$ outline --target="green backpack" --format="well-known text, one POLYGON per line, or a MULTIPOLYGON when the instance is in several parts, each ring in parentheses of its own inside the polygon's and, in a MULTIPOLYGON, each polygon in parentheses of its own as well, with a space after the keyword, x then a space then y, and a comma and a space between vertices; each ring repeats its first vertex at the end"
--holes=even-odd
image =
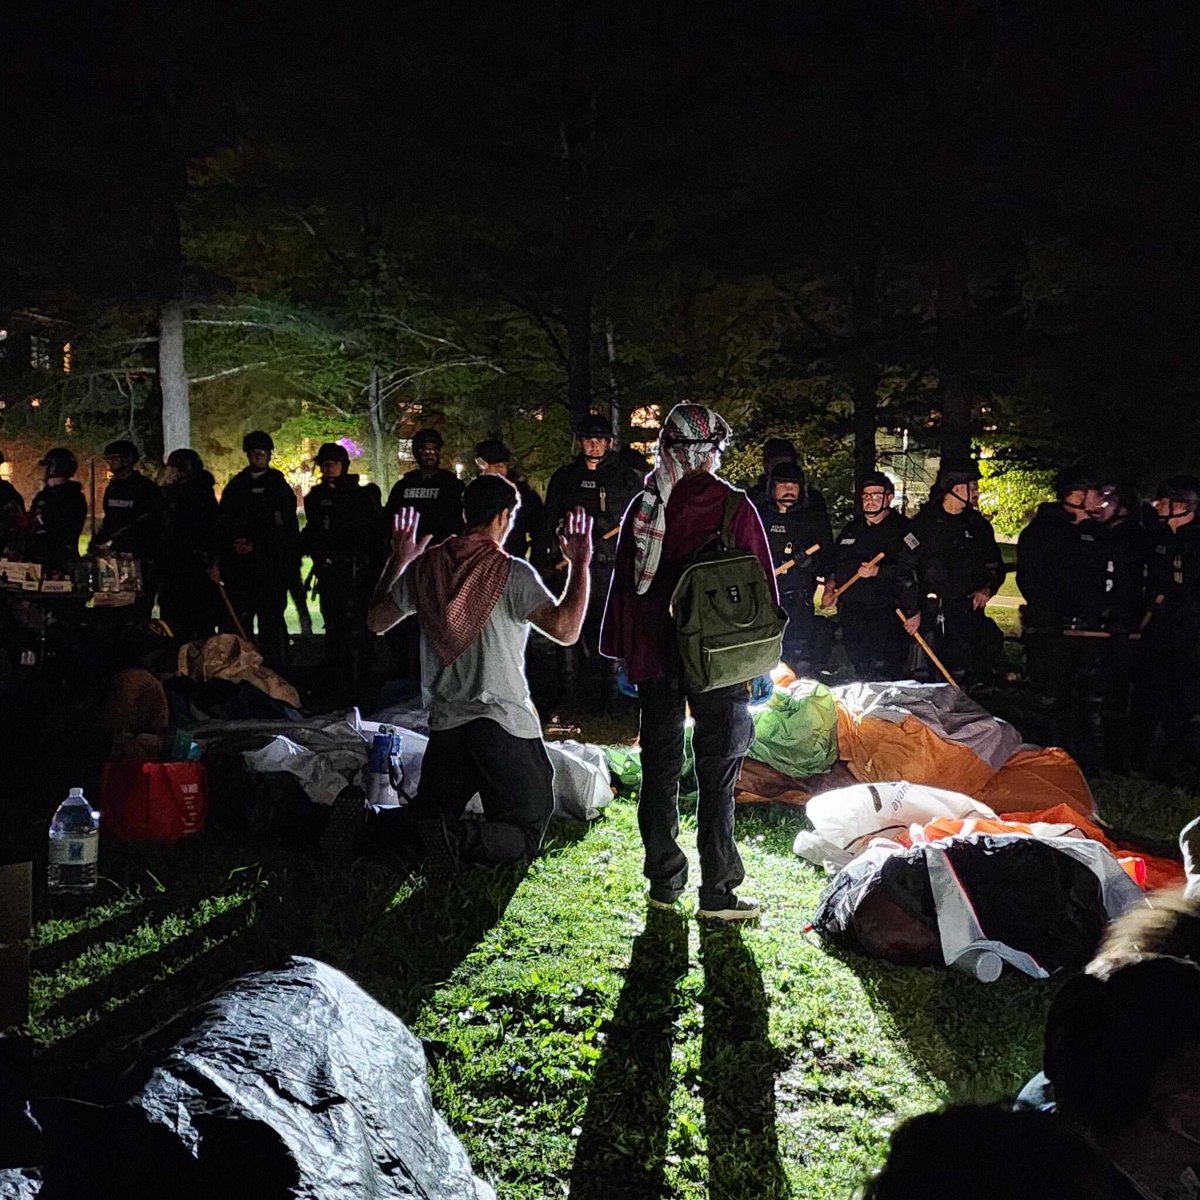
POLYGON ((772 589, 757 556, 734 546, 731 528, 735 513, 746 498, 744 493, 732 488, 725 502, 720 530, 713 542, 702 548, 684 571, 672 594, 671 607, 686 684, 690 690, 702 692, 749 681, 772 670, 779 664, 787 615, 772 599, 772 589))

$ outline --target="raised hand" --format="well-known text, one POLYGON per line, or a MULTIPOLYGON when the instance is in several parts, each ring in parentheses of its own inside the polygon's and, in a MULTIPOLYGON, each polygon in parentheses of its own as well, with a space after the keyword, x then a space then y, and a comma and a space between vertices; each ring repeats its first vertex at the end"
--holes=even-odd
POLYGON ((565 559, 578 570, 587 569, 592 557, 592 534, 593 520, 583 508, 576 508, 567 514, 564 531, 559 538, 560 549, 565 559))
POLYGON ((391 554, 393 567, 403 569, 421 555, 430 543, 432 535, 428 534, 418 540, 417 535, 420 518, 419 512, 412 508, 403 508, 394 516, 391 538, 391 554))

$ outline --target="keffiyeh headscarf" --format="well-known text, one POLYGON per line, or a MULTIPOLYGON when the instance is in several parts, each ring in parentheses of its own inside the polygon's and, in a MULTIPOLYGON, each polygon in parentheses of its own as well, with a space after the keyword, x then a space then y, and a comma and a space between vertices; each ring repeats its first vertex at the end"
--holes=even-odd
POLYGON ((715 451, 719 450, 732 431, 729 425, 718 413, 700 404, 680 403, 671 410, 664 423, 657 443, 655 467, 648 480, 632 524, 635 543, 634 579, 637 593, 644 594, 651 585, 658 569, 666 527, 666 509, 671 492, 682 477, 700 467, 715 451))

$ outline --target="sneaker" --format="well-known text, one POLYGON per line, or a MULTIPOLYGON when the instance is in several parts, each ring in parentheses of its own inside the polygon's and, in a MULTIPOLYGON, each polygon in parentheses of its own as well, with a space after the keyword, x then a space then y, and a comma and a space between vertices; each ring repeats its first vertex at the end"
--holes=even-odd
POLYGON ((758 902, 741 898, 731 897, 721 907, 713 908, 700 907, 697 911, 697 918, 702 920, 715 921, 740 921, 755 920, 760 916, 761 908, 758 902))
POLYGON ((420 845, 421 869, 429 882, 448 880, 459 873, 460 866, 456 849, 452 844, 445 825, 440 818, 417 820, 417 827, 420 845))
POLYGON ((669 901, 656 898, 648 894, 646 898, 648 908, 656 910, 674 912, 679 911, 678 897, 669 901))
POLYGON ((366 797, 362 789, 354 785, 348 785, 339 792, 332 805, 324 828, 319 838, 319 848, 324 855, 336 859, 346 859, 352 856, 357 849, 366 813, 366 797))

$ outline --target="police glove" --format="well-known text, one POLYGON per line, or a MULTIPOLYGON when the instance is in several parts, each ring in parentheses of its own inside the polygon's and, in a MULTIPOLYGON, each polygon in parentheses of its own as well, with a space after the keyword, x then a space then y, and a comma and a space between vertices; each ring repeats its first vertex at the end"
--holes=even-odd
POLYGON ((753 705, 763 703, 770 699, 773 694, 774 688, 773 680, 769 674, 762 674, 750 682, 750 700, 753 705))

